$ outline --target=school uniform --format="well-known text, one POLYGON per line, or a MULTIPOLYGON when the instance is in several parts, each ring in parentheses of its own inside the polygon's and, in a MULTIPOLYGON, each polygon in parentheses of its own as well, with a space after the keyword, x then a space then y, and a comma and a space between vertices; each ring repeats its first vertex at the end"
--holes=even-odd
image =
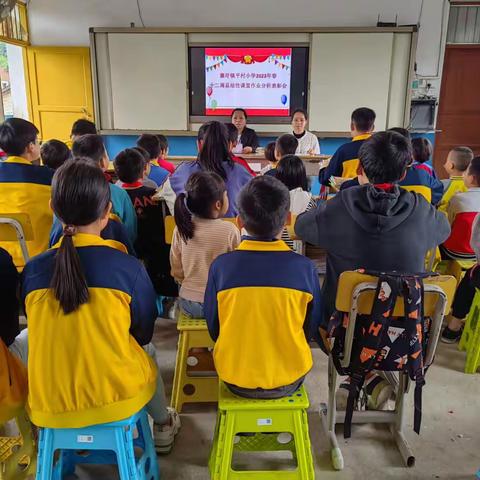
POLYGON ((317 155, 320 154, 320 147, 318 139, 314 134, 306 130, 302 134, 298 134, 292 133, 298 141, 298 145, 295 154, 298 155, 308 155, 312 152, 317 155))
POLYGON ((158 158, 158 159, 151 162, 155 165, 155 163, 160 167, 168 171, 170 173, 168 174, 173 174, 176 168, 176 166, 172 163, 163 158, 158 158))
POLYGON ((321 311, 319 281, 314 265, 310 260, 291 251, 282 240, 261 240, 250 237, 245 237, 236 250, 218 257, 211 265, 205 296, 204 311, 210 335, 215 342, 213 354, 218 375, 236 393, 245 396, 255 396, 262 394, 276 396, 285 394, 285 385, 296 389, 312 366, 312 357, 308 341, 314 334, 321 311))
POLYGON ((438 210, 443 212, 447 215, 447 210, 449 203, 453 196, 457 193, 466 192, 468 189, 465 184, 462 176, 453 176, 448 179, 441 180, 444 187, 444 192, 441 200, 438 206, 438 210))
POLYGON ((64 314, 50 286, 54 269, 55 257, 59 244, 29 262, 25 268, 22 281, 22 295, 29 324, 28 347, 28 376, 29 388, 27 408, 30 418, 35 425, 53 428, 73 428, 121 420, 139 411, 151 399, 155 392, 157 371, 154 362, 141 347, 151 341, 156 315, 156 296, 147 274, 140 261, 126 254, 124 247, 117 242, 104 240, 95 235, 77 234, 71 238, 78 253, 89 291, 89 301, 68 315, 64 314))
POLYGON ((437 178, 435 171, 431 166, 426 163, 422 163, 418 162, 415 161, 412 166, 417 169, 426 171, 427 173, 435 178, 437 178))
POLYGON ((232 159, 234 162, 239 164, 243 166, 252 176, 256 176, 256 172, 253 171, 246 160, 243 158, 232 154, 232 159))
POLYGON ((449 236, 450 228, 446 217, 440 213, 420 195, 413 195, 395 185, 384 189, 369 184, 340 191, 336 196, 327 202, 320 203, 317 208, 298 216, 295 226, 295 232, 300 239, 327 250, 327 271, 322 293, 325 306, 323 320, 324 327, 334 310, 338 278, 342 272, 362 268, 378 271, 423 272, 425 268, 425 259, 427 252, 442 243, 449 236))
POLYGON ((148 178, 155 182, 157 186, 159 186, 163 185, 163 184, 170 174, 170 172, 166 169, 160 166, 159 166, 157 161, 150 161, 150 172, 148 176, 148 178))
POLYGON ((364 142, 371 137, 371 133, 365 133, 352 138, 352 141, 340 146, 330 160, 329 165, 319 173, 319 182, 324 185, 328 186, 330 177, 352 178, 356 177, 359 163, 358 154, 359 156, 359 151, 364 142))
MULTIPOLYGON (((49 231, 52 225, 53 215, 49 205, 51 194, 51 183, 54 171, 46 167, 35 166, 21 157, 12 156, 0 162, 0 186, 1 190, 0 201, 0 215, 19 214, 28 215, 33 233, 33 239, 26 242, 30 257, 37 255, 48 248, 49 231)), ((19 243, 12 241, 1 241, 0 246, 9 252, 17 268, 23 268, 25 263, 19 243)))

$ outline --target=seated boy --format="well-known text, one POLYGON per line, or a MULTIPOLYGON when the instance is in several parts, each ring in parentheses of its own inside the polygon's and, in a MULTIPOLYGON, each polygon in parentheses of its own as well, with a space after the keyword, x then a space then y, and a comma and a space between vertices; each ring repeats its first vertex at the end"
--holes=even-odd
POLYGON ((169 150, 167 137, 161 134, 158 134, 157 137, 159 141, 160 145, 160 154, 158 158, 156 163, 161 167, 167 170, 172 175, 177 167, 172 163, 167 160, 168 150, 169 150))
POLYGON ((178 289, 170 273, 170 264, 169 260, 170 248, 165 242, 164 221, 164 208, 152 198, 157 189, 145 186, 142 182, 145 165, 143 155, 136 149, 126 149, 118 154, 114 161, 114 168, 124 190, 128 195, 137 215, 138 233, 134 247, 138 257, 143 261, 157 293, 166 296, 177 296, 178 289))
MULTIPOLYGON (((142 155, 144 159, 144 170, 143 174, 142 183, 145 187, 156 189, 158 188, 158 184, 152 180, 149 176, 152 168, 152 164, 150 162, 150 157, 147 151, 141 147, 138 146, 133 148, 138 151, 142 155)), ((117 185, 121 186, 122 183, 119 179, 116 183, 117 185)))
POLYGON ((278 163, 284 156, 289 155, 294 155, 296 150, 298 146, 298 139, 294 135, 290 134, 284 134, 277 138, 275 145, 275 151, 274 149, 275 163, 270 162, 270 168, 262 174, 266 175, 270 175, 275 176, 275 170, 278 163))
POLYGON ((415 195, 395 185, 402 178, 412 157, 411 145, 405 138, 394 132, 381 132, 374 135, 363 144, 359 152, 359 174, 360 186, 340 191, 333 199, 319 204, 318 208, 300 215, 295 223, 295 232, 299 238, 327 250, 327 273, 323 288, 324 310, 322 328, 326 329, 330 316, 334 312, 338 278, 342 272, 362 268, 378 271, 425 272, 425 258, 428 251, 438 246, 448 237, 450 229, 447 219, 420 195, 415 195))
POLYGON ((233 123, 227 123, 225 124, 227 131, 228 135, 229 149, 231 153, 231 156, 234 162, 239 164, 246 168, 249 173, 253 176, 257 175, 250 167, 248 163, 244 158, 236 156, 233 152, 237 144, 238 135, 238 131, 233 123))
POLYGON ((42 144, 40 151, 40 154, 43 165, 55 170, 65 163, 71 156, 70 150, 66 144, 61 141, 53 139, 42 144))
POLYGON ((463 180, 463 176, 474 156, 473 151, 468 147, 459 146, 452 149, 448 155, 444 167, 449 176, 449 178, 445 180, 441 180, 444 186, 444 194, 438 206, 438 209, 446 214, 449 202, 454 195, 459 192, 465 192, 468 190, 463 180))
POLYGON ((358 152, 364 141, 370 137, 375 127, 376 114, 372 109, 365 107, 356 109, 352 113, 350 126, 352 141, 339 147, 331 159, 329 165, 319 173, 319 180, 322 185, 329 186, 331 177, 351 178, 355 178, 358 165, 358 152))
MULTIPOLYGON (((121 188, 110 183, 110 188, 112 207, 112 213, 118 216, 127 230, 130 239, 134 243, 137 233, 137 218, 129 197, 127 193, 121 188)), ((102 137, 99 135, 88 134, 80 137, 73 143, 72 150, 73 157, 86 157, 92 159, 105 172, 109 165, 109 158, 104 145, 102 137)))
MULTIPOLYGON (((38 160, 40 156, 40 147, 37 136, 39 131, 31 122, 18 118, 10 118, 0 125, 0 147, 7 153, 8 158, 0 163, 0 217, 3 213, 8 216, 13 214, 28 215, 33 233, 33 239, 26 242, 29 255, 34 256, 39 254, 48 249, 49 232, 52 225, 53 216, 49 206, 53 171, 44 167, 32 165, 32 162, 38 160)), ((25 263, 19 243, 14 241, 1 241, 0 246, 9 252, 17 268, 23 268, 25 263)))
POLYGON ((205 296, 204 311, 210 335, 215 342, 213 356, 218 375, 233 393, 247 398, 278 398, 286 396, 298 389, 312 366, 312 357, 308 341, 318 328, 318 321, 321 311, 319 281, 314 265, 310 260, 291 251, 287 245, 279 239, 289 216, 289 191, 278 179, 266 176, 259 176, 250 181, 241 191, 238 198, 239 223, 248 233, 235 251, 221 255, 211 265, 205 296))
POLYGON ((442 258, 449 259, 474 259, 475 255, 470 243, 472 232, 472 226, 476 216, 480 211, 480 157, 474 157, 463 176, 464 182, 468 190, 465 192, 459 192, 452 197, 448 205, 447 211, 448 219, 451 225, 451 233, 449 237, 440 248, 442 254, 442 258))
POLYGON ((96 135, 98 133, 97 130, 96 125, 92 122, 84 118, 76 120, 72 126, 70 138, 70 145, 67 145, 71 148, 73 142, 83 135, 92 134, 96 135))
POLYGON ((149 178, 155 182, 158 186, 162 186, 165 181, 170 174, 168 170, 158 165, 158 161, 161 151, 160 142, 157 136, 152 134, 142 134, 137 140, 137 146, 143 148, 148 154, 151 167, 150 168, 149 178))

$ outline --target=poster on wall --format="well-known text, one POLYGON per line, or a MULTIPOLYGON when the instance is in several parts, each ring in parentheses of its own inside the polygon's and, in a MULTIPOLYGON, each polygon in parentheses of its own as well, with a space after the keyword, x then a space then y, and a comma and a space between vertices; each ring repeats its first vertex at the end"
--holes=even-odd
POLYGON ((205 115, 229 115, 234 108, 244 108, 250 116, 290 116, 291 68, 292 48, 258 47, 243 47, 239 48, 225 47, 223 48, 205 48, 205 115))

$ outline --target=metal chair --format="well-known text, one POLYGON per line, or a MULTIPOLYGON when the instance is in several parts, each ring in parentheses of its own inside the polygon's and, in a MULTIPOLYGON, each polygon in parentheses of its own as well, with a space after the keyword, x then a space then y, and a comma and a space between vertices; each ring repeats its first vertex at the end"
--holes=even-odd
POLYGON ((29 260, 30 258, 26 242, 34 239, 33 231, 29 215, 28 214, 20 213, 4 213, 0 215, 0 240, 3 242, 19 242, 25 265, 29 260))

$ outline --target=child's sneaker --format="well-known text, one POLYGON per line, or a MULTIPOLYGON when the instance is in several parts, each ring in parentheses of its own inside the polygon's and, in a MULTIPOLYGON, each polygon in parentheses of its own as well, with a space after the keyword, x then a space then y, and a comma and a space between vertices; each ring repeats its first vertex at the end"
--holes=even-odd
POLYGON ((441 341, 444 343, 451 344, 455 343, 460 340, 460 339, 462 335, 462 330, 464 329, 461 329, 457 331, 452 330, 447 326, 446 326, 443 331, 441 337, 441 341))
POLYGON ((163 425, 156 423, 153 426, 153 432, 155 447, 157 453, 164 454, 168 454, 172 449, 175 436, 178 432, 181 426, 180 418, 177 411, 170 407, 166 407, 169 414, 169 422, 163 425))

